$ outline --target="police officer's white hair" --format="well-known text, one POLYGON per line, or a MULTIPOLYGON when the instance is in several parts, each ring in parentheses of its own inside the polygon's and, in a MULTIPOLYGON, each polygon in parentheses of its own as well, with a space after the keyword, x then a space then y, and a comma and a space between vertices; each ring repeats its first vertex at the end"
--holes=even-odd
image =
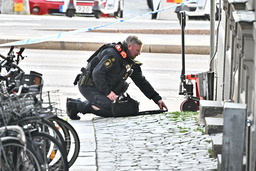
POLYGON ((132 36, 128 36, 125 41, 127 44, 134 44, 143 45, 143 42, 136 36, 130 35, 132 36))

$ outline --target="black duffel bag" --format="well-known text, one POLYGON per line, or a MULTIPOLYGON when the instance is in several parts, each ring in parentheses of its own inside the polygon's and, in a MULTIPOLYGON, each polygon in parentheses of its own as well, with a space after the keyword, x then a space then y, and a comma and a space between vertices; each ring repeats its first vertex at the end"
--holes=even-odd
POLYGON ((134 116, 138 115, 139 111, 139 102, 133 99, 126 93, 126 95, 122 94, 112 103, 112 112, 114 117, 134 116))

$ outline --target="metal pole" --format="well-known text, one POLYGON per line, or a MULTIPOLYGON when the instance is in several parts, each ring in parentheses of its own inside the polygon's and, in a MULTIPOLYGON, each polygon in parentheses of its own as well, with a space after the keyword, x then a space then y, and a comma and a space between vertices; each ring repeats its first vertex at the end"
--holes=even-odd
POLYGON ((185 75, 185 30, 186 20, 186 16, 185 11, 182 11, 180 12, 181 16, 181 26, 182 30, 181 28, 182 34, 182 73, 180 74, 185 75))
POLYGON ((183 86, 184 86, 186 81, 185 74, 185 30, 186 20, 186 16, 185 11, 180 11, 180 20, 181 30, 182 46, 182 69, 180 78, 181 80, 179 89, 179 93, 180 95, 184 94, 183 90, 183 86))
MULTIPOLYGON (((210 0, 210 8, 211 6, 210 10, 211 8, 210 15, 210 58, 212 58, 215 52, 214 53, 215 49, 215 21, 216 5, 216 1, 214 0, 210 0)), ((212 66, 211 68, 213 68, 212 66)))

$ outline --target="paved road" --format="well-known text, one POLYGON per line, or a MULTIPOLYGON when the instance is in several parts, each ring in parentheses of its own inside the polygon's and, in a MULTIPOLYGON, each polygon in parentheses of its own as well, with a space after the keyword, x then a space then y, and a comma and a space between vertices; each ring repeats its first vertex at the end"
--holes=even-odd
MULTIPOLYGON (((86 61, 93 52, 91 51, 82 51, 44 50, 26 49, 24 53, 27 57, 21 62, 20 66, 27 72, 33 70, 43 74, 44 82, 45 86, 44 90, 54 90, 59 89, 60 91, 62 108, 65 109, 65 97, 81 97, 76 87, 73 86, 73 81, 75 77, 79 72, 81 67, 86 65, 86 61)), ((161 94, 169 107, 170 111, 175 111, 179 110, 179 106, 185 97, 178 95, 178 90, 180 81, 181 65, 181 55, 179 54, 144 53, 142 53, 137 59, 143 63, 142 67, 144 74, 153 85, 157 91, 161 94)), ((207 55, 187 55, 186 68, 186 73, 195 73, 207 71, 209 58, 207 55)), ((156 109, 157 106, 151 101, 147 100, 141 92, 136 87, 129 79, 130 84, 129 91, 130 94, 141 102, 140 106, 142 110, 149 109, 156 109)), ((9 49, 1 48, 0 54, 6 54, 9 49)))
MULTIPOLYGON (((98 32, 81 32, 67 36, 62 36, 58 38, 61 32, 62 35, 71 33, 67 31, 78 29, 86 29, 103 24, 116 22, 116 19, 103 19, 97 20, 93 18, 78 17, 73 19, 61 16, 20 16, 16 17, 9 15, 0 15, 0 20, 2 24, 0 28, 0 44, 20 40, 26 40, 25 44, 27 43, 27 39, 31 39, 36 41, 39 39, 51 37, 56 37, 46 42, 30 44, 24 47, 39 49, 52 49, 75 50, 95 50, 100 46, 105 43, 123 41, 129 34, 136 34, 142 39, 145 45, 143 49, 144 52, 165 53, 181 53, 181 43, 180 26, 178 22, 176 21, 143 20, 137 19, 121 23, 117 23, 103 28, 97 29, 98 32), (18 30, 16 26, 19 26, 18 30)), ((209 32, 209 21, 200 22, 200 26, 198 26, 198 21, 188 21, 186 29, 187 27, 188 34, 186 34, 186 52, 192 54, 209 54, 210 35, 204 33, 209 32)))
MULTIPOLYGON (((137 18, 123 22, 116 22, 120 20, 112 18, 106 18, 96 19, 92 17, 78 17, 70 18, 63 16, 27 16, 21 15, 17 16, 11 15, 5 15, 1 14, 0 17, 1 24, 0 31, 0 43, 11 42, 19 40, 34 39, 56 36, 59 37, 59 33, 68 33, 68 31, 79 29, 86 29, 113 23, 115 23, 89 32, 81 32, 67 36, 63 36, 59 38, 50 40, 44 44, 33 44, 30 48, 56 49, 77 50, 81 49, 86 50, 94 50, 101 43, 116 42, 124 39, 129 34, 138 34, 146 45, 145 51, 163 52, 170 51, 173 53, 178 53, 181 45, 180 26, 177 20, 170 21, 168 20, 154 20, 139 18, 137 18), (172 34, 166 34, 169 30, 172 34), (151 34, 153 30, 155 33, 151 34), (96 33, 92 31, 98 31, 96 33), (89 49, 93 47, 94 49, 89 49)), ((210 39, 208 34, 210 26, 208 21, 201 21, 199 26, 198 21, 188 21, 186 28, 190 34, 186 34, 186 45, 191 46, 192 53, 196 54, 201 50, 205 55, 209 50, 210 39)))

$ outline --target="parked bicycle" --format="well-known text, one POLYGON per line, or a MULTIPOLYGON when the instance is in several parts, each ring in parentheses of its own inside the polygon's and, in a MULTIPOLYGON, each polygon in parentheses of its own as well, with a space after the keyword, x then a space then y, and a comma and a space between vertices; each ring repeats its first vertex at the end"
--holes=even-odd
MULTIPOLYGON (((11 47, 6 57, 0 54, 0 58, 4 59, 0 62, 0 69, 1 73, 0 78, 0 126, 4 128, 11 125, 20 127, 24 131, 26 140, 24 144, 25 148, 23 149, 31 149, 34 153, 30 155, 34 155, 33 159, 37 161, 33 164, 41 166, 39 167, 31 167, 31 169, 27 168, 26 170, 66 170, 73 165, 77 158, 80 150, 80 140, 74 128, 67 122, 58 117, 56 113, 57 110, 54 108, 50 99, 49 91, 47 92, 48 98, 48 105, 45 106, 45 103, 42 94, 43 83, 42 74, 32 71, 27 75, 18 65, 20 61, 24 59, 22 53, 25 49, 21 48, 16 57, 13 52, 14 47, 11 47)), ((5 133, 1 134, 1 138, 12 137, 19 137, 19 133, 11 131, 13 132, 6 137, 5 133)), ((5 165, 1 165, 5 162, 6 156, 4 152, 0 153, 1 159, 0 167, 5 169, 5 165)), ((0 143, 0 151, 4 146, 0 143)), ((8 165, 11 163, 7 163, 6 170, 9 170, 8 165)), ((10 168, 13 170, 23 170, 23 166, 22 169, 16 169, 10 168)), ((20 150, 16 152, 25 152, 20 150)), ((20 144, 19 148, 23 147, 20 144)), ((17 149, 14 148, 12 151, 17 149)))
POLYGON ((41 164, 39 159, 37 155, 33 149, 29 146, 27 144, 25 134, 22 128, 18 126, 12 125, 14 126, 8 126, 0 127, 0 152, 1 156, 0 161, 0 170, 3 171, 10 171, 17 170, 21 171, 25 170, 29 171, 32 170, 41 171, 41 164))

